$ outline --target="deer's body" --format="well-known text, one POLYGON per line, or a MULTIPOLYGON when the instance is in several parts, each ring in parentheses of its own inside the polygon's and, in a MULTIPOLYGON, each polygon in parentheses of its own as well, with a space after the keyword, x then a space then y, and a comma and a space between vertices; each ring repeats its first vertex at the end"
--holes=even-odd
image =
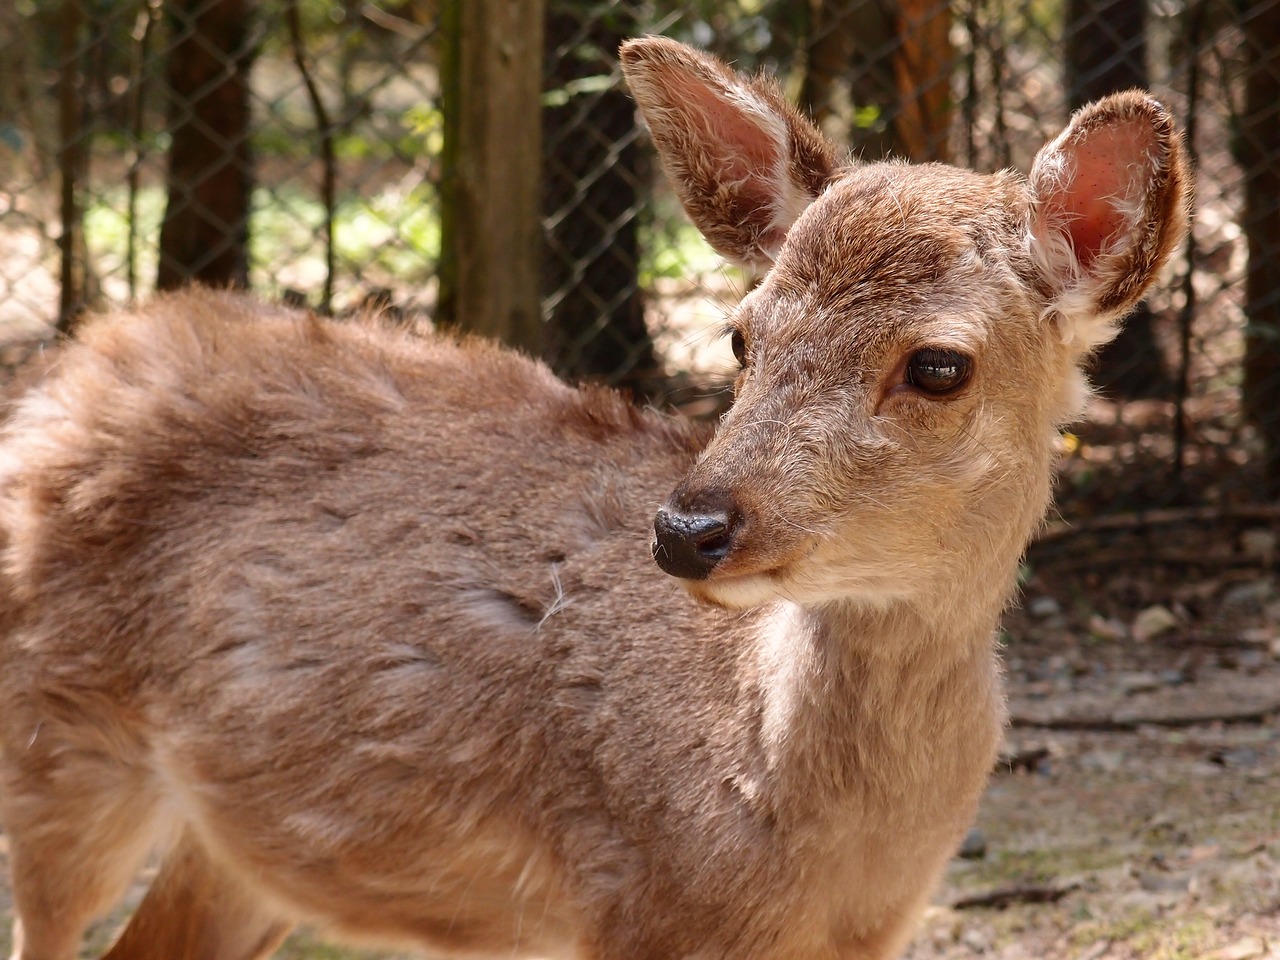
MULTIPOLYGON (((1044 330, 1052 284, 1034 244, 1020 246, 1037 206, 1018 177, 891 165, 839 169, 769 92, 668 41, 634 45, 628 72, 661 147, 688 137, 663 111, 723 105, 718 83, 777 110, 799 152, 785 209, 806 189, 824 196, 795 226, 733 214, 738 234, 699 215, 695 166, 664 154, 695 222, 741 260, 762 249, 779 264, 734 319, 745 361, 737 406, 714 437, 601 392, 568 389, 540 365, 483 344, 416 338, 369 321, 343 327, 214 293, 183 293, 93 324, 13 406, 0 441, 0 812, 10 833, 21 960, 71 960, 85 923, 112 903, 151 849, 169 850, 158 878, 110 956, 242 960, 267 954, 294 923, 312 921, 359 939, 480 954, 664 960, 686 957, 887 959, 898 954, 935 879, 973 814, 1004 720, 992 636, 1026 539, 1047 506, 1053 432, 1082 396, 1080 327, 1044 330), (646 560, 657 509, 656 556, 671 578, 646 560)), ((1148 279, 1181 227, 1177 178, 1142 265, 1148 279)), ((1128 307, 1146 282, 1105 309, 1094 294, 1086 320, 1105 320, 1128 307)), ((1164 168, 1177 172, 1176 141, 1164 140, 1164 168)))

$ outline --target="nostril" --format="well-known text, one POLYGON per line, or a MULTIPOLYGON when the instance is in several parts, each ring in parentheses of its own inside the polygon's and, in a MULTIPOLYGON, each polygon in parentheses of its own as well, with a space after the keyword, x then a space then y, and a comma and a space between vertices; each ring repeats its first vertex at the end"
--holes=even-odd
POLYGON ((665 507, 655 515, 652 550, 654 559, 663 570, 671 575, 687 579, 704 579, 730 551, 734 537, 735 524, 728 514, 721 512, 688 514, 665 507))
POLYGON ((708 521, 704 527, 691 531, 694 541, 695 550, 708 557, 713 557, 717 560, 722 559, 728 552, 732 537, 731 529, 727 518, 704 518, 708 521))

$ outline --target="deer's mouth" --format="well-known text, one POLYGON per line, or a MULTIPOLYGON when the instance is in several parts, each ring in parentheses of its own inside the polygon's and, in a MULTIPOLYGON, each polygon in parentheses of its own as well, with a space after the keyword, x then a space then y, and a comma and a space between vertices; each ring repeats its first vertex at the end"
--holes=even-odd
POLYGON ((784 566, 760 571, 733 573, 726 572, 708 579, 683 581, 682 585, 698 601, 727 609, 740 610, 752 608, 786 596, 789 592, 786 587, 789 577, 788 568, 784 566))
POLYGON ((790 594, 788 586, 818 542, 813 534, 797 535, 793 526, 783 526, 730 494, 715 489, 691 492, 682 487, 656 512, 651 550, 654 560, 665 573, 678 578, 695 599, 727 608, 743 610, 790 594))

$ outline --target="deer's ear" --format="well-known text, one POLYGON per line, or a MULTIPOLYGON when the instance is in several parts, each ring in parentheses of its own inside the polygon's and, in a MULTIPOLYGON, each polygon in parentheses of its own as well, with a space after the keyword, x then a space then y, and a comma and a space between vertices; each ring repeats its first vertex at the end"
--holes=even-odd
POLYGON ((813 125, 788 104, 775 83, 763 77, 750 79, 736 74, 715 58, 664 37, 648 37, 624 43, 620 51, 623 73, 654 140, 666 172, 692 221, 721 254, 756 269, 771 265, 795 218, 818 196, 836 168, 836 150, 813 125))
POLYGON ((1137 90, 1110 96, 1079 110, 1062 133, 1038 152, 1030 176, 1032 203, 1029 227, 1029 247, 1051 297, 1046 311, 1061 327, 1062 338, 1084 354, 1113 338, 1119 320, 1141 300, 1161 268, 1184 238, 1188 219, 1189 176, 1179 135, 1171 115, 1156 101, 1137 90))

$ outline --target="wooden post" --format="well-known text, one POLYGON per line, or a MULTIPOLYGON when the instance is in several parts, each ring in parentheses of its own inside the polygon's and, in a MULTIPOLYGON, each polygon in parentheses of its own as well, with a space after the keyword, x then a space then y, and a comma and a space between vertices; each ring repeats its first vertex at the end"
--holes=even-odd
POLYGON ((500 339, 531 354, 541 355, 543 347, 539 273, 541 250, 540 200, 542 173, 540 121, 543 69, 544 0, 445 0, 442 11, 442 106, 444 117, 442 200, 442 251, 437 319, 442 323, 500 339))

